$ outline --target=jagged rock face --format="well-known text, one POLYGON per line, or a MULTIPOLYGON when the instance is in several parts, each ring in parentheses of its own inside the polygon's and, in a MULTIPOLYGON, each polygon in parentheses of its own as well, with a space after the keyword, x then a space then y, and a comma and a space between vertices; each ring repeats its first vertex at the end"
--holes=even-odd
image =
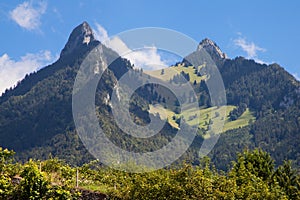
POLYGON ((183 59, 182 63, 188 66, 191 65, 201 65, 201 63, 209 61, 213 61, 218 67, 221 67, 224 63, 226 59, 228 59, 227 55, 221 51, 221 50, 217 45, 216 43, 211 40, 206 38, 207 39, 202 40, 198 46, 196 51, 195 51, 188 55, 183 59))
POLYGON ((216 43, 211 40, 207 38, 203 40, 202 40, 199 45, 197 50, 201 50, 199 49, 204 48, 211 56, 222 59, 226 59, 228 58, 226 54, 222 52, 220 48, 218 47, 216 43))
POLYGON ((94 37, 93 32, 91 28, 87 22, 83 22, 83 23, 76 27, 72 32, 64 48, 61 53, 61 57, 72 53, 75 49, 79 48, 84 45, 86 46, 90 44, 91 42, 96 41, 94 37))

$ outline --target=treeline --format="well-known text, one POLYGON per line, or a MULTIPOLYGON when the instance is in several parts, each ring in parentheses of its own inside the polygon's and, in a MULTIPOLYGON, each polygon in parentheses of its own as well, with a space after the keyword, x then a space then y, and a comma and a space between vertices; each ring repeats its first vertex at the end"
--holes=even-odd
MULTIPOLYGON (((274 167, 274 160, 264 151, 257 149, 253 151, 245 151, 238 155, 237 161, 233 163, 233 167, 227 173, 218 171, 214 167, 211 163, 208 158, 204 158, 201 162, 199 166, 193 166, 186 164, 179 166, 171 167, 150 172, 140 173, 131 173, 115 170, 101 165, 96 161, 91 162, 80 167, 71 167, 60 160, 54 158, 43 161, 29 161, 25 164, 15 163, 13 159, 14 152, 0 148, 0 199, 83 199, 80 192, 84 189, 101 192, 106 194, 108 199, 294 199, 300 199, 300 177, 296 170, 291 167, 291 162, 287 161, 282 165, 277 168, 274 167), (76 188, 76 181, 78 185, 76 188)), ((134 165, 132 163, 132 167, 139 167, 134 165)))

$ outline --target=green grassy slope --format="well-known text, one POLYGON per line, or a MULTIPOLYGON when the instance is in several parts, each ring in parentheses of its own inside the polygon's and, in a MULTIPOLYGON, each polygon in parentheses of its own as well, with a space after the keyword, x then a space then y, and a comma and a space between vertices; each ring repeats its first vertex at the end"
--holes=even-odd
POLYGON ((193 126, 197 126, 203 129, 208 130, 210 123, 214 123, 217 120, 224 120, 225 123, 223 129, 223 133, 225 131, 242 127, 249 125, 249 122, 253 122, 255 119, 252 112, 248 108, 236 121, 230 121, 229 117, 229 113, 236 107, 230 105, 217 108, 218 107, 205 108, 198 110, 194 108, 185 111, 179 114, 175 114, 175 112, 166 109, 159 105, 150 105, 150 109, 149 112, 153 114, 159 114, 162 119, 167 119, 170 125, 176 128, 179 127, 176 121, 180 117, 184 119, 189 125, 193 126), (225 118, 221 115, 222 111, 221 109, 225 109, 225 118))
MULTIPOLYGON (((178 66, 172 66, 164 69, 164 71, 162 74, 162 70, 148 71, 143 71, 147 74, 151 76, 162 80, 167 81, 171 80, 175 75, 179 74, 183 71, 184 73, 188 73, 190 76, 190 81, 192 84, 196 80, 197 83, 206 78, 205 76, 197 76, 197 74, 195 74, 195 68, 192 66, 186 67, 181 64, 176 65, 178 66)), ((201 67, 202 66, 198 67, 201 68, 201 67)))
MULTIPOLYGON (((167 120, 172 127, 179 128, 178 123, 175 121, 180 118, 184 119, 186 123, 192 126, 197 126, 202 129, 207 130, 209 129, 209 125, 212 125, 217 120, 225 122, 222 133, 228 130, 239 128, 246 126, 251 122, 255 121, 255 117, 254 117, 252 112, 248 108, 236 121, 231 121, 229 118, 229 113, 237 106, 228 105, 224 107, 216 108, 218 107, 204 108, 199 110, 194 108, 186 109, 183 113, 177 114, 171 110, 167 109, 160 105, 150 105, 150 109, 149 112, 153 114, 159 114, 161 119, 167 120), (224 109, 224 115, 222 115, 222 110, 220 109, 224 109)), ((182 71, 189 74, 191 83, 197 82, 198 83, 202 80, 206 80, 206 76, 198 76, 195 72, 195 68, 192 66, 185 67, 183 64, 177 64, 179 65, 169 67, 162 70, 149 71, 145 71, 145 73, 156 78, 160 79, 164 81, 168 81, 172 79, 176 75, 181 73, 182 71)), ((200 68, 204 66, 199 66, 200 68)))

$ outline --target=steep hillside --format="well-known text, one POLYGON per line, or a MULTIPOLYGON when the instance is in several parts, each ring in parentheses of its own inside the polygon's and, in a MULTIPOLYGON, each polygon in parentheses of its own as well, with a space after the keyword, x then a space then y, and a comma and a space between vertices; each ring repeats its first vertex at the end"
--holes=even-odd
MULTIPOLYGON (((227 118, 225 122, 224 132, 221 136, 219 142, 213 150, 210 155, 218 168, 222 169, 226 169, 230 164, 229 160, 234 159, 232 152, 241 151, 245 148, 250 148, 259 147, 269 152, 275 159, 277 164, 282 164, 283 160, 292 159, 295 165, 299 166, 300 162, 299 156, 300 130, 300 111, 299 107, 300 103, 300 84, 296 79, 277 64, 266 65, 257 63, 253 60, 249 60, 242 57, 238 57, 234 59, 228 59, 216 44, 208 39, 204 39, 199 45, 198 49, 189 55, 180 63, 167 69, 156 71, 150 71, 146 73, 166 81, 175 81, 178 74, 185 76, 187 80, 193 84, 194 90, 198 92, 199 105, 201 109, 198 111, 192 110, 179 115, 172 111, 164 111, 163 107, 157 108, 151 107, 150 112, 163 114, 165 112, 171 124, 177 128, 176 119, 181 117, 186 119, 187 123, 194 126, 192 117, 196 114, 200 119, 199 127, 204 133, 209 127, 210 123, 214 118, 210 111, 208 115, 206 110, 211 110, 209 92, 205 83, 209 77, 202 75, 198 72, 206 66, 192 66, 187 60, 192 60, 197 58, 199 49, 203 48, 209 53, 219 69, 223 79, 226 91, 227 101, 227 118)), ((155 91, 160 93, 161 88, 155 91)))
MULTIPOLYGON (((116 80, 122 76, 126 71, 131 71, 132 76, 140 77, 140 71, 133 70, 129 61, 118 56, 117 53, 101 44, 94 37, 91 29, 88 24, 85 22, 74 29, 61 53, 59 60, 37 72, 29 75, 13 89, 7 91, 0 99, 0 136, 1 146, 6 148, 13 149, 17 152, 16 158, 20 160, 26 160, 30 158, 43 159, 54 156, 64 159, 68 162, 76 165, 85 163, 93 158, 83 145, 76 131, 72 114, 72 94, 74 82, 78 71, 81 64, 88 54, 96 47, 101 49, 100 57, 94 57, 95 61, 102 60, 107 63, 111 63, 104 72, 98 84, 95 96, 96 111, 99 122, 99 125, 104 129, 107 135, 114 143, 119 145, 123 148, 133 151, 147 151, 159 148, 165 144, 175 134, 175 130, 167 124, 162 131, 162 133, 150 140, 134 139, 123 132, 115 123, 107 97, 112 95, 113 88, 116 86, 116 80)), ((150 120, 147 112, 148 104, 139 96, 135 94, 131 100, 131 111, 132 117, 136 123, 143 124, 150 120)), ((102 64, 98 70, 103 71, 102 64)), ((117 113, 122 116, 124 113, 117 113)))
MULTIPOLYGON (((102 48, 99 59, 111 63, 98 84, 95 97, 96 111, 99 123, 113 143, 129 151, 142 152, 157 150, 172 140, 180 126, 198 127, 198 134, 190 149, 182 158, 188 162, 199 165, 198 151, 201 144, 218 115, 220 107, 213 107, 207 85, 211 76, 200 73, 206 68, 205 64, 200 66, 192 66, 189 60, 196 59, 202 49, 206 50, 218 67, 224 82, 227 99, 225 125, 218 143, 209 155, 218 169, 227 169, 237 152, 241 152, 245 148, 251 148, 259 147, 269 152, 278 164, 282 164, 285 159, 292 159, 295 165, 300 166, 300 83, 281 67, 276 64, 266 65, 240 57, 229 59, 213 41, 204 38, 197 49, 180 62, 175 65, 163 70, 144 73, 140 70, 134 69, 128 60, 118 57, 117 53, 101 44, 94 37, 91 29, 86 21, 73 30, 57 61, 35 73, 26 76, 15 88, 8 90, 0 98, 0 146, 16 150, 18 160, 25 160, 31 157, 41 159, 47 158, 51 155, 61 158, 72 164, 81 164, 93 158, 84 147, 76 132, 72 112, 72 94, 74 82, 80 66, 88 54, 96 47, 102 48), (159 134, 149 139, 135 138, 126 134, 117 125, 112 115, 112 110, 109 102, 118 79, 126 72, 130 72, 132 79, 139 80, 143 77, 151 76, 156 79, 181 84, 180 73, 191 84, 196 94, 197 98, 189 94, 184 94, 181 100, 199 104, 200 110, 191 109, 181 113, 178 104, 178 100, 168 89, 155 84, 147 84, 136 91, 130 99, 130 114, 135 123, 145 125, 149 123, 150 116, 158 120, 167 118, 167 122, 159 134), (199 125, 195 120, 198 116, 200 120, 199 125)), ((120 111, 118 114, 122 117, 126 115, 120 111)))

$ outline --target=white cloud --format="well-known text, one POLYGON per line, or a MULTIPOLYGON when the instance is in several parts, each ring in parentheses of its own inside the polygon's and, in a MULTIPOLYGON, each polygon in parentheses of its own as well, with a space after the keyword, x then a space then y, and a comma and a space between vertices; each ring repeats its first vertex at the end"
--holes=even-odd
POLYGON ((28 30, 34 30, 38 29, 41 23, 40 21, 41 15, 45 13, 47 7, 47 3, 43 1, 42 1, 38 3, 34 6, 32 1, 25 1, 17 6, 16 8, 9 13, 11 18, 20 26, 28 30))
POLYGON ((25 76, 25 75, 35 71, 48 64, 52 62, 55 58, 49 51, 45 50, 35 54, 29 53, 24 56, 21 57, 20 60, 15 60, 11 58, 6 54, 3 54, 0 58, 0 96, 7 88, 14 87, 17 83, 18 81, 22 80, 25 76))
POLYGON ((294 73, 292 74, 299 82, 300 80, 300 75, 299 77, 298 73, 294 73))
POLYGON ((252 42, 247 42, 245 38, 238 37, 240 38, 234 40, 234 44, 239 47, 244 51, 247 53, 247 58, 251 59, 255 59, 257 62, 264 63, 263 61, 257 58, 257 53, 260 52, 264 52, 267 50, 258 46, 252 42))
POLYGON ((94 36, 95 34, 96 39, 102 42, 107 41, 105 40, 109 40, 109 37, 107 32, 105 28, 99 24, 97 23, 95 24, 96 28, 94 31, 94 36))
POLYGON ((112 49, 118 53, 118 54, 127 59, 137 68, 142 68, 148 70, 156 70, 164 68, 168 65, 164 62, 158 52, 156 47, 152 46, 145 46, 144 48, 132 50, 118 37, 109 38, 108 34, 105 28, 99 24, 97 22, 96 24, 96 30, 94 30, 95 37, 101 42, 108 47, 112 49))

